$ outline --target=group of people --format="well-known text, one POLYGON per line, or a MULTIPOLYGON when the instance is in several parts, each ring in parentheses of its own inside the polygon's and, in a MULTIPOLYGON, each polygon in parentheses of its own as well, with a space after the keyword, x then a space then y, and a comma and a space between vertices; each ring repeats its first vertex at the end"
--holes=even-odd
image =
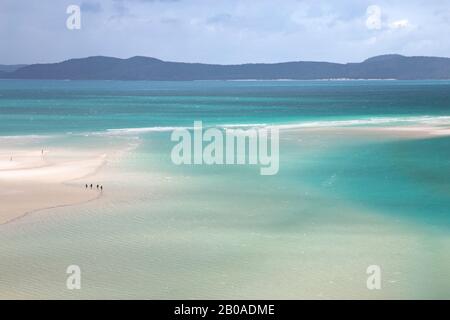
MULTIPOLYGON (((96 189, 101 191, 102 193, 103 189, 103 186, 98 184, 96 185, 96 189)), ((92 184, 88 185, 90 184, 86 184, 85 187, 87 190, 88 188, 93 189, 94 187, 94 185, 92 184)))

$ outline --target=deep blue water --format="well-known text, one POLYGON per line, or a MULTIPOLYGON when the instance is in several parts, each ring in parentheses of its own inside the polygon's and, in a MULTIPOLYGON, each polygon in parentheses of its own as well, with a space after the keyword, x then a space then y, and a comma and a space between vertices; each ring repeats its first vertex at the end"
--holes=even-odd
POLYGON ((427 115, 434 116, 448 116, 450 112, 450 81, 239 81, 150 82, 146 81, 51 81, 29 80, 1 80, 0 85, 0 135, 10 135, 102 131, 107 129, 178 126, 192 126, 193 120, 202 120, 206 125, 246 123, 295 123, 309 121, 360 119, 375 117, 402 117, 427 115))

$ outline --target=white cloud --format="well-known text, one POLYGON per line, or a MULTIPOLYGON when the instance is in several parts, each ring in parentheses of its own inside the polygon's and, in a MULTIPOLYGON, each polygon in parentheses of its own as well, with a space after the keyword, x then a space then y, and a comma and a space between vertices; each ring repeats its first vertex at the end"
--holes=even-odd
POLYGON ((381 7, 377 5, 371 5, 367 8, 366 13, 367 18, 366 21, 366 27, 370 30, 389 30, 404 29, 412 26, 411 25, 408 19, 403 19, 391 21, 385 21, 387 20, 383 12, 381 7))
POLYGON ((389 23, 389 28, 394 29, 401 29, 406 28, 410 26, 410 22, 406 19, 401 19, 403 20, 392 21, 394 22, 389 23))
POLYGON ((376 54, 389 53, 399 53, 407 55, 427 55, 448 56, 450 51, 450 20, 448 0, 434 0, 424 7, 423 0, 396 1, 388 0, 286 0, 282 1, 270 0, 249 1, 245 0, 185 0, 181 1, 133 0, 79 0, 79 4, 88 3, 86 14, 82 14, 82 29, 75 32, 67 30, 65 26, 67 5, 72 4, 74 0, 41 0, 36 2, 27 0, 0 0, 0 62, 5 64, 61 61, 70 58, 101 54, 126 58, 135 55, 152 56, 166 60, 217 63, 272 62, 299 60, 315 60, 345 62, 360 61, 376 54))

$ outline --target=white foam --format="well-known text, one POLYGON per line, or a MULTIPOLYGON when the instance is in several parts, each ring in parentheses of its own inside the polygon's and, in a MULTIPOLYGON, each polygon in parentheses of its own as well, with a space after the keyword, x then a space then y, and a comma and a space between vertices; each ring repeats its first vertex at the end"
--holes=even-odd
POLYGON ((24 139, 37 140, 41 140, 48 139, 55 136, 45 135, 17 135, 11 136, 11 135, 9 136, 0 136, 0 139, 4 140, 15 139, 24 139))
POLYGON ((262 127, 266 127, 269 125, 265 123, 260 123, 262 124, 228 124, 220 125, 217 127, 226 128, 239 128, 250 127, 255 128, 262 127))
POLYGON ((152 127, 130 128, 122 128, 108 129, 104 131, 85 132, 77 135, 82 135, 87 137, 90 136, 133 136, 149 132, 169 132, 178 129, 193 129, 189 127, 182 127, 168 126, 166 127, 152 127))
POLYGON ((394 124, 392 123, 403 124, 401 123, 407 124, 412 123, 432 125, 450 125, 450 116, 412 116, 408 117, 378 117, 347 120, 335 120, 309 121, 286 124, 268 124, 264 123, 248 124, 230 124, 220 125, 217 127, 226 128, 244 128, 248 127, 257 128, 267 127, 268 128, 275 127, 281 129, 309 128, 322 127, 333 127, 350 126, 373 125, 394 124))
POLYGON ((193 129, 190 127, 181 127, 170 126, 166 127, 153 127, 133 128, 113 129, 109 129, 105 132, 116 134, 128 134, 128 133, 132 134, 136 133, 155 132, 164 132, 171 131, 179 129, 193 129))
POLYGON ((404 123, 405 124, 414 123, 432 125, 450 125, 450 116, 413 116, 409 117, 388 117, 370 118, 364 119, 342 120, 336 120, 314 121, 289 124, 271 125, 267 127, 276 127, 280 129, 310 128, 321 127, 343 127, 350 126, 373 125, 393 124, 394 123, 400 124, 404 123))
MULTIPOLYGON (((412 116, 408 117, 379 117, 345 120, 334 120, 312 121, 307 121, 295 123, 283 124, 251 123, 223 124, 208 126, 204 126, 205 129, 213 127, 226 129, 247 128, 272 128, 285 129, 308 128, 335 127, 345 127, 352 126, 394 124, 412 124, 410 123, 423 124, 437 126, 445 126, 450 125, 450 116, 412 116)), ((180 126, 156 126, 154 127, 126 128, 108 129, 104 131, 85 133, 86 136, 93 135, 98 135, 102 136, 109 135, 136 135, 153 132, 168 132, 176 130, 192 130, 194 127, 180 126)))

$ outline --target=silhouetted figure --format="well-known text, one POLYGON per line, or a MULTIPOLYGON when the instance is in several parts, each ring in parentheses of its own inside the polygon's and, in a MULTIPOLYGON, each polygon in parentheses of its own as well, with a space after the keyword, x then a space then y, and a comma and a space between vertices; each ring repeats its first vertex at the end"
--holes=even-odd
POLYGON ((99 189, 99 185, 97 183, 96 188, 99 189))
POLYGON ((103 186, 101 184, 100 189, 102 193, 103 190, 103 186))
POLYGON ((90 188, 92 189, 93 188, 93 184, 90 184, 90 188))
POLYGON ((88 188, 88 184, 86 184, 85 186, 86 190, 88 188))

